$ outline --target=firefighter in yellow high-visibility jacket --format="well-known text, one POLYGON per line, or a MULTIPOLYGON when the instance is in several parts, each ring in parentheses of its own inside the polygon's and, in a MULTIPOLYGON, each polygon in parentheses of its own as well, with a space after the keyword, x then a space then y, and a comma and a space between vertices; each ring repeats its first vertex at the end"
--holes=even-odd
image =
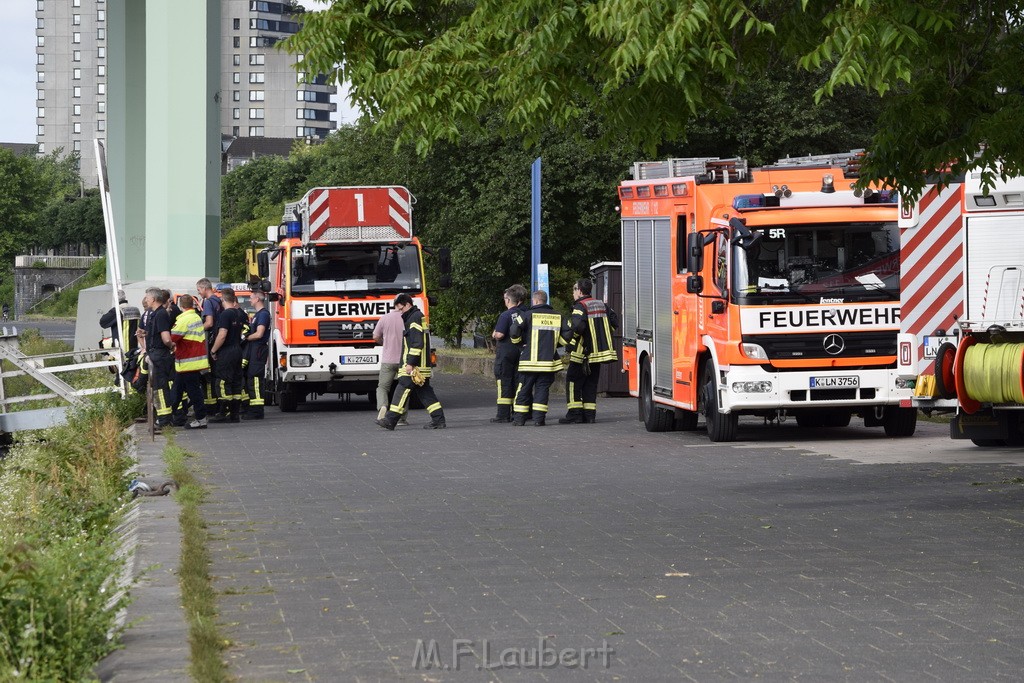
POLYGON ((558 348, 565 345, 571 339, 571 332, 566 319, 549 305, 546 292, 537 291, 532 294, 533 307, 524 312, 514 314, 510 332, 512 344, 523 344, 518 367, 517 389, 513 409, 512 425, 523 426, 530 417, 534 426, 545 426, 549 393, 556 373, 562 368, 562 361, 558 354, 558 348))

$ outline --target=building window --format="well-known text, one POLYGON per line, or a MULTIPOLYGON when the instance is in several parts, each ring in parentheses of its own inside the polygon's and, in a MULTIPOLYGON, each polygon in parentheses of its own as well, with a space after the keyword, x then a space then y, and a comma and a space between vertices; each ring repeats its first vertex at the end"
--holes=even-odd
POLYGON ((233 18, 233 30, 240 30, 240 19, 238 18, 233 18))
POLYGON ((249 108, 249 119, 265 119, 265 109, 261 108, 249 108))
POLYGON ((37 46, 40 47, 44 47, 45 45, 45 38, 42 36, 37 36, 37 46))
POLYGON ((74 123, 73 124, 73 133, 77 134, 81 134, 81 124, 80 122, 76 122, 74 123))
POLYGON ((106 70, 105 65, 98 65, 97 69, 97 73, 98 77, 105 77, 106 73, 106 70))
POLYGON ((81 78, 81 69, 79 68, 74 68, 72 73, 74 74, 72 76, 73 80, 80 80, 81 78))
POLYGON ((232 128, 232 135, 237 138, 238 137, 240 133, 240 129, 237 125, 232 128))
POLYGON ((104 40, 105 38, 105 28, 98 28, 97 33, 97 39, 100 40, 104 40))
POLYGON ((105 83, 98 83, 97 86, 97 94, 104 95, 105 95, 105 83))
POLYGON ((37 54, 37 64, 42 65, 45 63, 44 55, 42 54, 37 54))
POLYGON ((72 24, 76 26, 81 25, 81 15, 79 14, 73 14, 72 19, 72 24))
POLYGON ((41 12, 44 11, 44 0, 37 0, 37 11, 41 12))
POLYGON ((45 147, 44 143, 39 143, 38 146, 38 154, 45 154, 45 147))
POLYGON ((250 54, 249 59, 249 65, 260 66, 265 65, 265 54, 250 54))
POLYGON ((72 54, 72 60, 75 62, 80 62, 81 60, 81 51, 79 50, 74 50, 72 54))
POLYGON ((72 42, 75 44, 80 44, 81 42, 81 33, 79 32, 74 32, 72 35, 72 42))
POLYGON ((240 82, 240 73, 238 72, 234 72, 232 76, 234 85, 235 84, 239 84, 240 82))
POLYGON ((236 36, 233 39, 233 47, 237 49, 238 48, 240 47, 240 37, 236 36))
POLYGON ((97 104, 97 113, 105 113, 106 110, 105 101, 98 101, 97 104))
POLYGON ((78 152, 82 151, 81 150, 81 141, 79 140, 74 140, 73 143, 73 151, 78 152))
POLYGON ((259 102, 265 100, 265 91, 260 90, 258 91, 249 91, 249 101, 259 102))
POLYGON ((74 86, 73 89, 73 97, 76 98, 80 98, 81 96, 81 87, 79 86, 74 86))
POLYGON ((232 91, 232 101, 237 102, 241 101, 240 100, 240 91, 234 90, 236 91, 232 91))
POLYGON ((38 107, 37 110, 37 117, 40 118, 45 118, 45 108, 43 107, 38 107))
POLYGON ((45 98, 45 90, 41 89, 37 89, 37 100, 44 100, 45 98))
POLYGON ((45 133, 45 126, 41 124, 37 126, 37 135, 42 137, 45 133))
POLYGON ((41 83, 45 82, 45 72, 37 72, 37 82, 41 83))
POLYGON ((97 122, 97 130, 100 131, 104 131, 105 129, 105 120, 103 119, 98 119, 97 122))
POLYGON ((304 83, 305 79, 306 73, 301 71, 296 73, 296 82, 299 83, 304 83))
POLYGON ((236 120, 240 119, 240 108, 233 108, 232 111, 232 117, 235 121, 236 120))
POLYGON ((255 84, 260 84, 265 83, 265 74, 261 72, 251 72, 249 75, 249 82, 255 84))
POLYGON ((105 46, 99 46, 97 49, 97 57, 101 59, 104 59, 106 55, 106 50, 105 46))
POLYGON ((72 0, 72 6, 75 7, 80 7, 81 5, 81 0, 72 0))
POLYGON ((44 19, 40 17, 41 18, 37 18, 37 29, 44 29, 44 19))
POLYGON ((249 137, 259 137, 264 135, 264 126, 250 126, 248 130, 249 130, 249 137))
POLYGON ((238 54, 234 54, 233 57, 233 65, 236 66, 240 66, 241 62, 241 56, 238 54))
POLYGON ((81 105, 79 104, 74 104, 73 107, 73 115, 76 116, 80 116, 81 114, 81 105))
POLYGON ((101 22, 105 21, 105 10, 101 9, 100 8, 97 12, 97 21, 101 22))

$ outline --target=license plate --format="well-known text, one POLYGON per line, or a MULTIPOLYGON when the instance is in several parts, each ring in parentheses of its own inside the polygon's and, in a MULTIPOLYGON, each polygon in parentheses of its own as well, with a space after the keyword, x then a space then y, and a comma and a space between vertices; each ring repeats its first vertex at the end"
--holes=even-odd
POLYGON ((373 355, 361 355, 359 356, 341 356, 339 361, 343 364, 376 364, 379 356, 373 355))
POLYGON ((859 388, 859 376, 826 376, 824 377, 810 377, 810 389, 835 388, 859 388))

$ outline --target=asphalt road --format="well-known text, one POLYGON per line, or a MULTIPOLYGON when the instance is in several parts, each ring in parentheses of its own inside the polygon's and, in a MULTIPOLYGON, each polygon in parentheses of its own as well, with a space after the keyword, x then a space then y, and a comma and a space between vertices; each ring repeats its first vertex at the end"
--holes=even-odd
POLYGON ((13 320, 3 324, 9 327, 15 327, 20 331, 32 328, 38 329, 44 338, 64 341, 70 345, 74 345, 75 331, 75 322, 62 319, 31 319, 29 320, 13 320))
POLYGON ((178 444, 196 451, 211 496, 203 508, 212 536, 212 569, 232 674, 244 681, 624 680, 643 681, 794 680, 909 681, 1018 679, 1024 664, 1024 482, 1022 451, 978 448, 947 440, 944 425, 922 423, 918 436, 898 441, 862 427, 818 431, 746 421, 735 444, 710 444, 702 433, 647 433, 637 419, 634 399, 601 399, 598 424, 535 428, 492 425, 492 385, 485 378, 441 377, 435 382, 450 425, 445 431, 424 431, 422 410, 395 433, 378 429, 369 404, 316 401, 289 415, 271 408, 265 421, 177 435, 178 444))

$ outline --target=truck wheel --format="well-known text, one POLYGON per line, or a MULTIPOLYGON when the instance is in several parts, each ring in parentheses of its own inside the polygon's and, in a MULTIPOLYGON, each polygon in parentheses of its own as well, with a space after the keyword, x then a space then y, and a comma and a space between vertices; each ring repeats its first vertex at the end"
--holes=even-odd
POLYGON ((283 412, 295 412, 298 404, 298 398, 296 393, 289 389, 282 389, 278 394, 278 399, 280 410, 283 412))
POLYGON ((653 388, 649 361, 645 359, 642 364, 640 386, 640 406, 641 418, 647 431, 652 432, 670 431, 673 427, 674 417, 673 412, 659 407, 653 401, 653 388))
POLYGON ((956 399, 954 369, 956 346, 947 342, 940 345, 936 353, 934 364, 934 372, 936 392, 936 396, 941 399, 956 399))
POLYGON ((990 448, 998 447, 1002 447, 1006 445, 1005 441, 998 439, 971 439, 973 444, 979 447, 992 447, 990 448))
POLYGON ((883 419, 883 428, 887 436, 900 438, 912 436, 915 432, 917 419, 917 408, 904 408, 896 406, 886 406, 884 410, 883 419))
POLYGON ((738 428, 738 415, 734 413, 726 414, 719 413, 718 389, 715 369, 712 361, 708 360, 705 365, 701 390, 701 397, 702 411, 705 417, 708 436, 712 442, 730 442, 736 439, 738 428))

